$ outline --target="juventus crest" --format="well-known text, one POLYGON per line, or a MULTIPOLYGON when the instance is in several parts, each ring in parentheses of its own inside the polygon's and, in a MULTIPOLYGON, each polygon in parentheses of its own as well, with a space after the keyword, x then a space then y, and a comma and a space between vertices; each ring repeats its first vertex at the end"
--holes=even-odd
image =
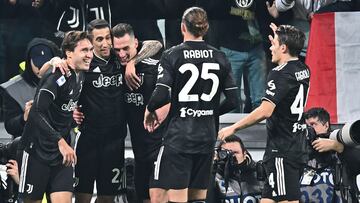
POLYGON ((239 8, 243 8, 246 9, 250 7, 253 3, 254 0, 234 0, 236 4, 239 8))

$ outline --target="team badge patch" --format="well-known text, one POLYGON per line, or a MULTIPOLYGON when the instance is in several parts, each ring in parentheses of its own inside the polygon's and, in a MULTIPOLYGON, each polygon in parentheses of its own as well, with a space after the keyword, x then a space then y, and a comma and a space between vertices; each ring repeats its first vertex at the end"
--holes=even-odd
POLYGON ((59 84, 57 85, 61 87, 66 81, 65 77, 63 76, 60 77, 60 78, 56 80, 56 83, 59 84))

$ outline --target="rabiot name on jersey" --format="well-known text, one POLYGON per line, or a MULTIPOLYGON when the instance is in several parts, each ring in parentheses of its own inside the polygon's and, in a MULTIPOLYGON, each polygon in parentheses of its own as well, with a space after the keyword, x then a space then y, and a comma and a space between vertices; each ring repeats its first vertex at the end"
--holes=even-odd
POLYGON ((213 58, 213 50, 183 50, 184 57, 185 59, 196 58, 196 59, 203 58, 213 58))

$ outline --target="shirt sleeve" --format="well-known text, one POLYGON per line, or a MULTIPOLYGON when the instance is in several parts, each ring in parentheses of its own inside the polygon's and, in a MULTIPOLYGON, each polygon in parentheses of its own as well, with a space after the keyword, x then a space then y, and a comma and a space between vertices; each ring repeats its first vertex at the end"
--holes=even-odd
POLYGON ((279 102, 281 102, 284 97, 286 96, 290 89, 289 86, 290 84, 288 78, 286 74, 280 70, 281 71, 272 70, 269 74, 266 86, 265 97, 264 95, 263 100, 266 100, 272 103, 276 106, 279 102))
POLYGON ((53 103, 57 96, 59 88, 66 82, 65 78, 61 79, 64 76, 58 76, 58 74, 53 74, 48 77, 43 79, 45 79, 44 84, 41 84, 35 96, 34 102, 29 117, 35 121, 40 129, 43 133, 47 135, 55 142, 59 141, 62 137, 60 133, 52 127, 49 117, 48 119, 47 112, 50 107, 53 103))
POLYGON ((171 89, 173 81, 173 68, 170 63, 168 59, 168 55, 164 53, 160 60, 160 62, 158 68, 158 74, 156 87, 149 101, 148 105, 148 109, 151 113, 152 112, 169 102, 171 97, 171 89))
POLYGON ((227 113, 232 110, 236 108, 236 107, 239 103, 239 99, 237 94, 238 88, 236 84, 231 70, 231 66, 228 60, 225 60, 225 67, 224 65, 225 74, 223 82, 223 94, 224 92, 225 99, 220 105, 219 111, 220 115, 227 113))

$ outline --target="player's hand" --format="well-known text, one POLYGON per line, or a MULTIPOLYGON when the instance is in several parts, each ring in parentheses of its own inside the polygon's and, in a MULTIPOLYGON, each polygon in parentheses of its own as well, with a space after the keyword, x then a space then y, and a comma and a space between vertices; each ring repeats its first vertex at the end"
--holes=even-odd
POLYGON ((33 100, 31 100, 27 102, 26 101, 24 113, 23 117, 24 121, 27 121, 30 109, 31 109, 33 102, 33 100))
MULTIPOLYGON (((277 28, 277 27, 273 22, 272 24, 271 22, 270 27, 273 31, 274 36, 275 36, 277 28)), ((270 44, 274 44, 274 37, 272 35, 268 35, 269 41, 272 43, 270 44)))
POLYGON ((131 91, 134 90, 138 89, 140 86, 141 79, 137 76, 136 71, 135 64, 134 60, 130 60, 127 64, 126 66, 125 73, 125 80, 127 85, 131 91))
POLYGON ((333 150, 338 152, 340 153, 343 151, 344 147, 345 146, 338 142, 337 141, 326 138, 319 138, 312 142, 312 145, 315 150, 319 152, 325 152, 333 150))
POLYGON ((63 157, 63 164, 66 166, 76 165, 77 161, 77 158, 75 152, 66 142, 62 137, 58 142, 58 144, 59 150, 63 157))
POLYGON ((279 13, 276 7, 275 0, 274 0, 271 6, 270 4, 267 0, 266 3, 267 9, 269 13, 273 18, 277 18, 279 17, 279 13))
POLYGON ((157 116, 155 112, 149 112, 147 108, 146 108, 144 116, 144 128, 150 132, 150 133, 152 132, 160 126, 160 122, 159 124, 157 116))
POLYGON ((156 113, 157 120, 159 124, 159 125, 163 123, 166 118, 168 114, 170 109, 171 103, 169 103, 160 108, 156 110, 155 111, 155 115, 156 113))
POLYGON ((16 182, 14 183, 19 184, 19 173, 17 161, 13 160, 9 160, 7 164, 6 165, 7 168, 6 171, 7 174, 12 177, 12 179, 16 182))
POLYGON ((218 140, 225 140, 225 138, 229 136, 234 134, 235 133, 235 129, 231 126, 227 126, 229 127, 222 128, 218 133, 218 140))
POLYGON ((55 57, 50 60, 50 65, 53 67, 52 72, 53 73, 57 70, 55 69, 59 69, 64 76, 68 71, 69 73, 69 68, 66 62, 67 61, 58 57, 55 57))
POLYGON ((82 123, 84 119, 84 114, 80 111, 81 105, 80 107, 76 107, 76 108, 73 112, 73 119, 75 120, 76 124, 81 125, 81 123, 82 123))

